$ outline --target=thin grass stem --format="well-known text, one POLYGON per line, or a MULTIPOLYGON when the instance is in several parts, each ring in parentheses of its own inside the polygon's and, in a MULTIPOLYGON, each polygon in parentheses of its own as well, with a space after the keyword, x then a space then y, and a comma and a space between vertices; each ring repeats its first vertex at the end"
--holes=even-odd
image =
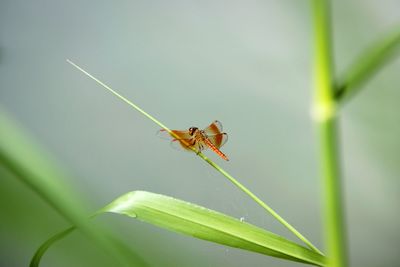
MULTIPOLYGON (((268 212, 281 223, 296 236, 301 240, 314 251, 322 255, 324 254, 317 248, 307 239, 291 225, 270 207, 260 199, 248 189, 218 165, 200 152, 196 153, 196 154, 210 165, 224 176, 236 186, 251 198, 258 204, 268 212)), ((152 116, 123 96, 118 93, 110 87, 68 59, 66 61, 92 79, 119 98, 132 107, 148 118, 159 126, 164 129, 170 133, 174 133, 170 129, 163 124, 152 116)))

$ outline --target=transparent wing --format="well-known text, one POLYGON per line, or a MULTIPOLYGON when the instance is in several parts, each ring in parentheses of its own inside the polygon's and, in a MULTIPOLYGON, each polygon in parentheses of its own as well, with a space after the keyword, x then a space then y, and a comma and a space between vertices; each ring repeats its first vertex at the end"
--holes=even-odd
POLYGON ((174 139, 171 141, 171 145, 174 149, 184 151, 193 151, 191 148, 191 147, 197 150, 197 151, 201 151, 204 149, 202 145, 201 147, 198 142, 197 142, 192 138, 188 139, 174 139))
POLYGON ((220 134, 210 135, 209 134, 208 138, 213 145, 219 149, 221 147, 227 142, 228 138, 228 137, 227 133, 218 133, 220 134))
POLYGON ((195 149, 199 151, 200 146, 195 142, 194 141, 193 137, 190 135, 188 131, 171 130, 172 134, 167 131, 168 130, 162 129, 157 132, 157 136, 158 136, 163 139, 170 140, 171 147, 172 147, 177 150, 186 151, 192 151, 193 150, 189 147, 194 147, 195 149))
POLYGON ((223 130, 221 122, 220 122, 217 120, 216 120, 207 127, 204 130, 205 133, 210 136, 222 133, 223 130))
POLYGON ((177 136, 175 136, 171 134, 166 130, 164 129, 160 129, 162 130, 157 131, 157 136, 158 136, 163 139, 169 140, 180 139, 190 139, 191 137, 188 131, 170 130, 177 136))

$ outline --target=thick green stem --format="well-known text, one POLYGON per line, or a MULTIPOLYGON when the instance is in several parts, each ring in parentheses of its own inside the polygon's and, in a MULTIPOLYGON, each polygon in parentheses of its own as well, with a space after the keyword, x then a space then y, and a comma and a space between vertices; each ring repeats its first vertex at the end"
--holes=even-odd
POLYGON ((342 267, 347 266, 347 261, 344 222, 340 175, 337 141, 337 124, 336 119, 332 118, 325 121, 318 122, 318 124, 320 139, 320 148, 321 164, 324 192, 324 214, 326 247, 329 260, 328 265, 330 267, 342 267))
POLYGON ((347 266, 347 261, 345 239, 345 232, 343 222, 343 214, 340 175, 340 168, 337 139, 337 131, 336 112, 334 96, 333 77, 329 17, 329 4, 327 0, 313 0, 313 10, 315 41, 314 47, 315 53, 315 80, 314 117, 318 129, 321 166, 321 173, 323 185, 324 205, 325 240, 327 251, 327 255, 329 259, 328 266, 333 267, 342 267, 347 266))

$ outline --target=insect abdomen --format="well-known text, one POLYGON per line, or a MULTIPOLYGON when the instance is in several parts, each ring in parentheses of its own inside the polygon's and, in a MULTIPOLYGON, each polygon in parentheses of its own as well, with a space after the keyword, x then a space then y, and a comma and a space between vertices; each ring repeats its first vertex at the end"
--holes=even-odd
POLYGON ((229 160, 225 154, 223 153, 217 148, 207 139, 205 140, 208 146, 216 153, 222 158, 227 161, 229 161, 229 160))

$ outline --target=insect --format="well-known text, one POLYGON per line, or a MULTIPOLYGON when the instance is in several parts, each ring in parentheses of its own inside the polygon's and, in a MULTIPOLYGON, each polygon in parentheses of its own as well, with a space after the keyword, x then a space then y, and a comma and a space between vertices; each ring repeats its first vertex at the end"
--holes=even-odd
POLYGON ((216 120, 203 130, 196 127, 191 127, 187 130, 171 130, 171 133, 164 129, 159 130, 158 135, 162 137, 166 137, 168 139, 172 139, 171 142, 172 146, 185 149, 189 151, 191 150, 199 153, 207 148, 211 149, 222 158, 227 161, 230 159, 219 149, 226 143, 228 137, 227 133, 222 132, 222 124, 216 120))

